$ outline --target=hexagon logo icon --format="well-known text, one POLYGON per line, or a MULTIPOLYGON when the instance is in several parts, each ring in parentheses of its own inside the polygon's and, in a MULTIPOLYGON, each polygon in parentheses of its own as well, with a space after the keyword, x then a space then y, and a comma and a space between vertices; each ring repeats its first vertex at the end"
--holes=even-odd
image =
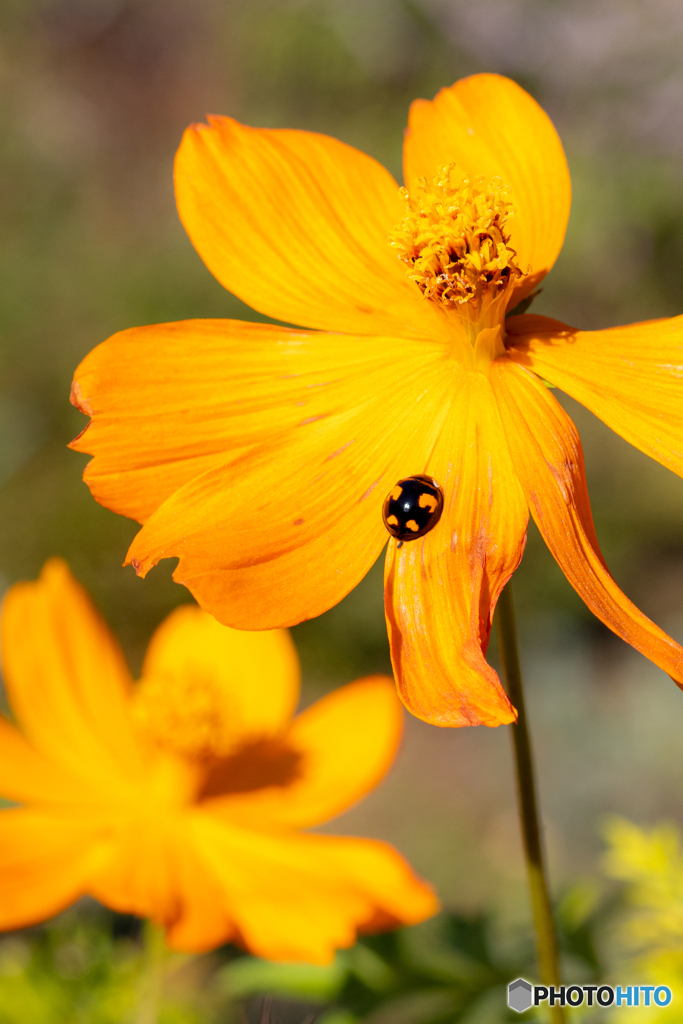
POLYGON ((532 984, 521 978, 519 978, 509 984, 508 989, 508 1006, 512 1009, 520 1013, 529 1009, 532 1005, 532 984))

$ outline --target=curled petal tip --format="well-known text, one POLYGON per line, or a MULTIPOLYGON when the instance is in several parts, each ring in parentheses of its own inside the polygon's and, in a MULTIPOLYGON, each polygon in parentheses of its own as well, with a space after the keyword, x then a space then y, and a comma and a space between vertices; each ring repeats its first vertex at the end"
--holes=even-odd
POLYGON ((124 566, 129 564, 132 565, 136 573, 139 577, 143 578, 147 575, 148 569, 143 560, 134 558, 125 562, 124 566))
POLYGON ((73 405, 86 415, 91 416, 93 415, 93 411, 88 402, 83 396, 80 385, 77 380, 74 379, 71 386, 70 395, 70 402, 73 405))

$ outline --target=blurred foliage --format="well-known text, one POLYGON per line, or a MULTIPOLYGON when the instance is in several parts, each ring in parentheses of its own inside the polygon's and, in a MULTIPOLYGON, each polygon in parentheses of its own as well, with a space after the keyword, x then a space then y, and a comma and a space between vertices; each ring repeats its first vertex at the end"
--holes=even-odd
MULTIPOLYGON (((340 952, 330 966, 274 963, 247 956, 231 946, 202 957, 168 953, 164 968, 164 998, 160 1024, 229 1024, 247 1020, 267 1024, 357 1024, 457 1024, 481 1021, 493 1023, 519 1019, 506 1008, 506 985, 517 976, 535 978, 534 950, 527 931, 506 927, 492 914, 465 915, 450 912, 419 926, 362 939, 352 949, 340 952)), ((138 1020, 135 1014, 145 982, 145 958, 138 921, 110 914, 91 904, 85 910, 68 912, 46 926, 0 940, 0 1024, 121 1024, 138 1020)), ((567 969, 573 980, 591 982, 603 977, 596 943, 614 912, 611 904, 595 887, 583 885, 569 890, 557 910, 567 969)), ((535 1019, 532 1012, 521 1019, 535 1019)))
MULTIPOLYGON (((643 1008, 638 1013, 644 1024, 663 1021, 674 1023, 683 1021, 683 853, 680 828, 670 823, 644 829, 623 818, 612 818, 605 829, 609 845, 604 867, 608 875, 624 883, 624 907, 613 923, 609 939, 610 955, 627 969, 629 979, 641 984, 666 985, 673 991, 670 1006, 643 1008)), ((626 1015, 626 1007, 615 1014, 619 1020, 626 1015)))
MULTIPOLYGON (((0 941, 0 1024, 118 1024, 134 1020, 141 994, 144 959, 139 942, 131 938, 116 938, 101 915, 76 915, 72 912, 45 927, 0 941)), ((182 977, 182 964, 169 965, 166 985, 167 995, 158 1024, 197 1024, 209 1020, 197 997, 196 977, 182 977)))

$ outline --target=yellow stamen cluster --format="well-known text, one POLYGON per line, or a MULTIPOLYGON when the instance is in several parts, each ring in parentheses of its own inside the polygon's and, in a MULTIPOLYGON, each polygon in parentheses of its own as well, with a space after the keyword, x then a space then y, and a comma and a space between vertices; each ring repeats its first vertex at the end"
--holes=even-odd
POLYGON ((416 282, 425 297, 439 300, 447 306, 458 306, 469 302, 478 304, 485 294, 494 299, 523 273, 515 262, 516 253, 508 244, 507 221, 514 216, 514 209, 508 197, 508 190, 497 177, 487 183, 483 175, 471 180, 461 173, 454 163, 442 168, 431 183, 421 178, 411 195, 406 188, 401 190, 408 208, 405 218, 393 231, 389 241, 397 248, 399 256, 410 268, 409 277, 416 282))
POLYGON ((183 674, 173 675, 169 674, 143 679, 137 686, 132 702, 133 722, 144 736, 165 751, 194 759, 212 759, 224 757, 233 752, 240 737, 230 714, 230 708, 217 682, 213 679, 183 674))

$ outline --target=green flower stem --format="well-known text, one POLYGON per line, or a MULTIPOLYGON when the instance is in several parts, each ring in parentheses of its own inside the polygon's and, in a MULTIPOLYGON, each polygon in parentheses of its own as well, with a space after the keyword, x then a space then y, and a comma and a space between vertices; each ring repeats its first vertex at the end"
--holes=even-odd
POLYGON ((158 1024, 160 1007, 163 989, 164 971, 166 960, 166 949, 163 930, 147 919, 143 926, 142 970, 140 980, 140 989, 137 1013, 134 1019, 135 1024, 158 1024))
MULTIPOLYGON (((544 985, 558 987, 560 983, 559 959, 555 928, 545 869, 543 847, 540 830, 533 761, 519 658, 512 590, 509 582, 497 602, 496 627, 502 668, 508 694, 518 713, 517 723, 512 726, 520 814, 536 938, 536 944, 541 980, 544 985)), ((554 1024, 563 1024, 565 1017, 563 1008, 557 1004, 549 1009, 554 1024)))

